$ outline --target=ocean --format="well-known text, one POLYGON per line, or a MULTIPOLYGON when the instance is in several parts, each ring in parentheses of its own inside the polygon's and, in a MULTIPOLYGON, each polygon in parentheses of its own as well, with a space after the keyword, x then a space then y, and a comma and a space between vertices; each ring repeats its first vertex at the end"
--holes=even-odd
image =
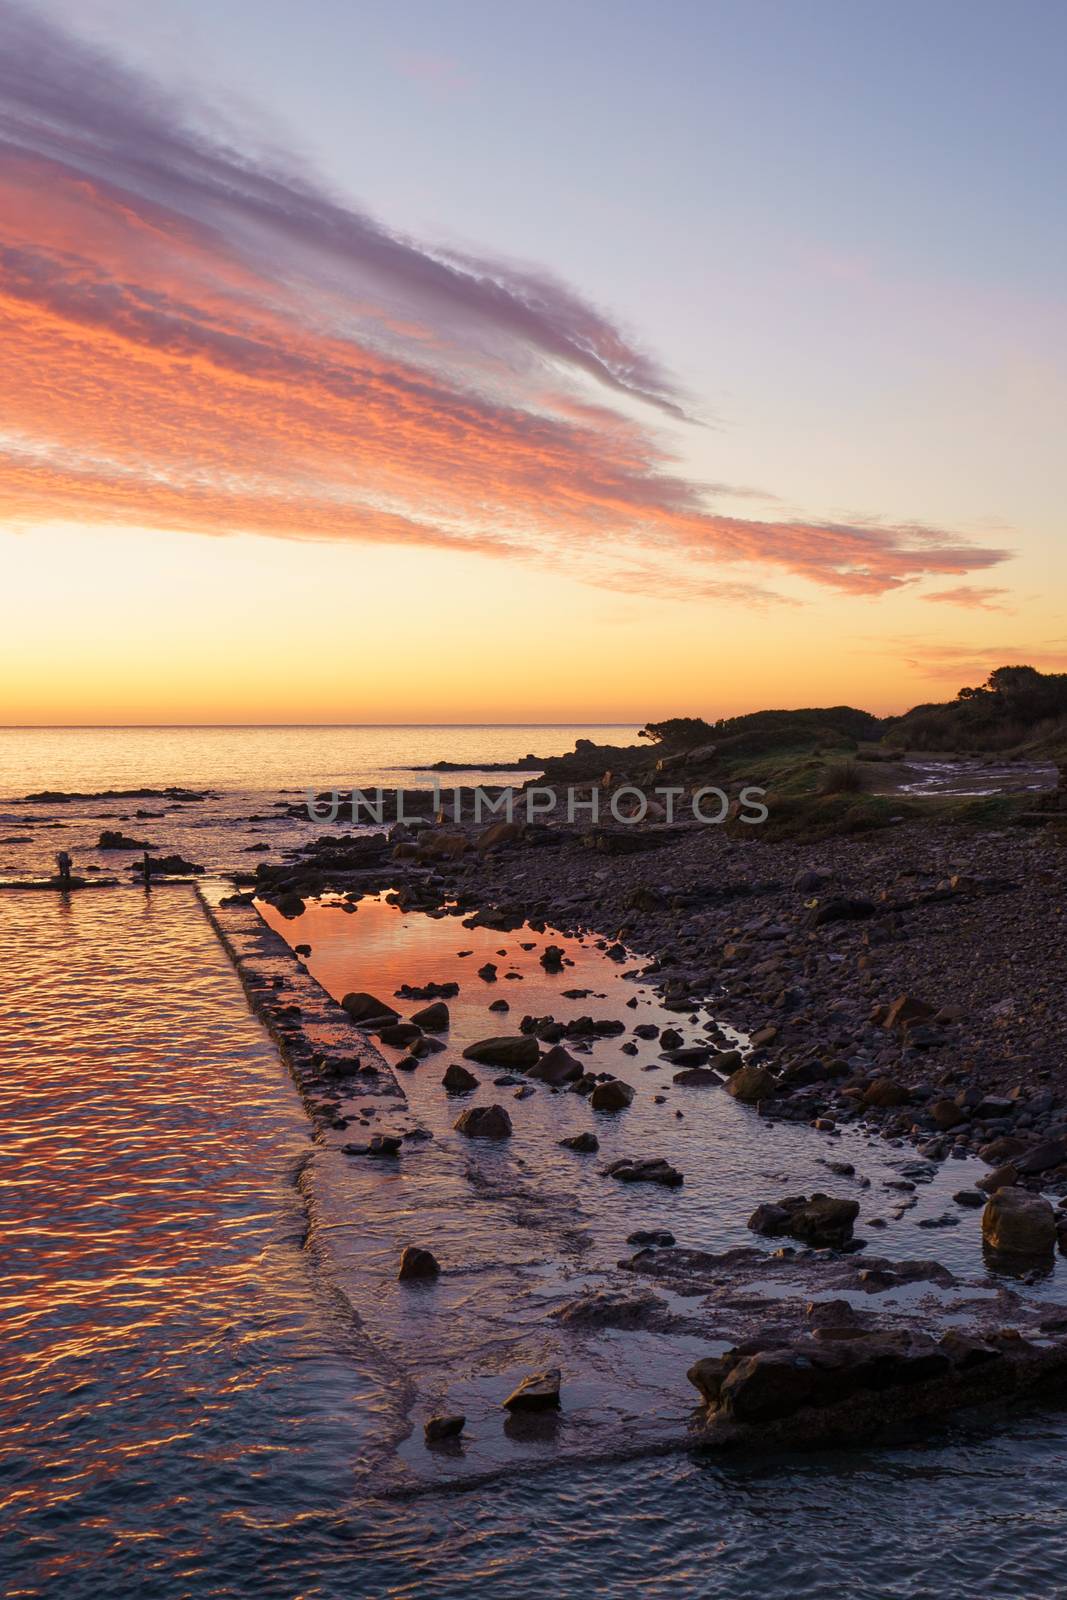
MULTIPOLYGON (((678 1446, 693 1399, 684 1368, 716 1340, 707 1309, 678 1297, 659 1332, 569 1328, 557 1315, 586 1294, 633 1283, 617 1266, 634 1227, 670 1227, 682 1243, 717 1251, 750 1241, 743 1220, 771 1183, 816 1186, 822 1147, 804 1127, 770 1126, 722 1094, 676 1089, 677 1120, 658 1110, 654 1062, 625 1056, 611 1037, 594 1045, 594 1061, 632 1082, 639 1097, 625 1117, 599 1127, 604 1157, 641 1145, 684 1166, 686 1186, 677 1191, 608 1184, 558 1141, 583 1126, 584 1102, 540 1091, 515 1105, 516 1137, 501 1149, 460 1148, 437 1064, 404 1079, 406 1100, 432 1138, 396 1171, 372 1170, 317 1136, 273 1044, 255 1019, 192 886, 135 887, 127 861, 94 845, 102 828, 139 829, 157 847, 196 850, 211 874, 306 837, 311 824, 270 816, 271 803, 309 787, 393 785, 436 759, 495 762, 570 749, 578 736, 624 744, 637 729, 560 727, 4 730, 0 733, 0 874, 33 878, 61 845, 116 886, 68 897, 17 888, 0 894, 0 1318, 0 1530, 5 1594, 23 1600, 218 1597, 540 1600, 547 1595, 883 1600, 1009 1599, 1058 1595, 1067 1558, 1067 1417, 1056 1411, 946 1428, 904 1448, 708 1461, 678 1446), (564 1408, 557 1428, 525 1434, 509 1426, 500 1401, 517 1377, 552 1360, 564 1367, 564 1408), (26 793, 180 786, 213 792, 217 799, 24 803, 26 793), (432 1292, 396 1283, 398 1250, 408 1241, 434 1245, 446 1268, 432 1292), (432 1455, 420 1427, 433 1410, 460 1408, 469 1419, 461 1451, 432 1455)), ((489 1001, 505 990, 515 1010, 666 1020, 652 991, 587 938, 531 927, 506 934, 398 909, 379 896, 350 909, 315 905, 290 923, 268 913, 329 993, 458 979, 450 1047, 487 1031, 489 1001), (550 939, 567 949, 573 1001, 555 993, 538 956, 550 939), (501 967, 495 987, 473 976, 487 958, 501 967)), ((893 1237, 900 1255, 935 1254, 923 1225, 973 1173, 953 1161, 920 1190, 893 1237)), ((911 1155, 848 1129, 835 1148, 869 1176, 875 1198, 911 1155)), ((980 1268, 973 1228, 938 1234, 935 1253, 963 1276, 980 1268)))

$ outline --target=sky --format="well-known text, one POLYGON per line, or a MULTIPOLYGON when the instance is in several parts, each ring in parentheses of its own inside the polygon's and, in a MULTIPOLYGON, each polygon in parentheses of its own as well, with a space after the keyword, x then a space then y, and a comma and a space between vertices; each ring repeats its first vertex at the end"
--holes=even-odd
POLYGON ((947 696, 1007 661, 1064 671, 1065 131, 1061 89, 1067 10, 1050 0, 726 0, 515 4, 283 0, 38 0, 31 8, 0 1, 0 707, 0 723, 618 721, 849 701, 880 713, 947 696))

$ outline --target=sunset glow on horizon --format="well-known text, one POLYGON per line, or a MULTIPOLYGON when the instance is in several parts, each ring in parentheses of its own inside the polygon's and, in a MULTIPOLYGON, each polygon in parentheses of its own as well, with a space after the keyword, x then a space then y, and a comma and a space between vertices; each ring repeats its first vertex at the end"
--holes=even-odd
MULTIPOLYGON (((232 78, 234 101, 223 118, 188 88, 190 65, 213 25, 207 5, 186 6, 187 56, 167 25, 123 4, 32 10, 0 0, 0 530, 8 614, 0 651, 0 723, 642 720, 656 715, 847 701, 885 712, 951 692, 1009 659, 1067 667, 1058 497, 1046 467, 1056 456, 1054 329, 1062 336, 1063 306, 1022 290, 1010 260, 966 279, 966 217, 956 257, 894 284, 890 262, 844 254, 846 202, 817 250, 794 238, 791 311, 768 290, 746 351, 734 325, 745 295, 703 221, 690 243, 705 278, 646 238, 641 269, 625 256, 611 181, 589 213, 599 243, 576 248, 546 210, 535 268, 522 230, 504 213, 495 238, 458 174, 448 235, 432 228, 449 197, 420 202, 398 181, 394 216, 377 203, 391 176, 385 153, 363 199, 359 163, 316 176, 308 152, 336 139, 337 119, 377 116, 384 135, 399 105, 422 107, 425 140, 482 138, 500 115, 492 64, 521 76, 521 21, 479 10, 478 44, 455 73, 414 73, 401 38, 375 33, 351 59, 382 102, 357 112, 324 80, 319 123, 254 45, 239 63, 230 21, 218 27, 211 88, 232 78), (826 365, 805 384, 804 312, 827 306, 826 365), (729 320, 723 362, 751 364, 744 386, 707 364, 703 325, 729 320), (252 105, 302 129, 289 156, 252 105), (987 343, 959 356, 967 331, 996 303, 987 343), (915 340, 913 385, 902 382, 899 338, 915 340), (632 315, 653 280, 662 287, 643 324, 632 315), (882 407, 856 406, 859 367, 882 407), (775 359, 764 343, 774 325, 793 334, 775 359)), ((744 230, 745 204, 728 204, 747 157, 711 163, 703 182, 725 233, 744 230)), ((706 70, 743 86, 755 60, 726 61, 713 15, 684 11, 708 51, 706 70)), ((295 22, 273 5, 261 17, 278 60, 295 22)), ((605 48, 637 73, 633 18, 605 48)), ((814 163, 826 157, 815 117, 795 135, 814 163)), ((855 185, 885 182, 874 147, 855 185)), ((557 88, 567 117, 580 111, 564 71, 557 88)), ((551 144, 545 170, 563 191, 568 181, 551 144)), ((666 128, 660 153, 684 160, 666 128)), ((345 12, 327 8, 343 45, 345 12)))

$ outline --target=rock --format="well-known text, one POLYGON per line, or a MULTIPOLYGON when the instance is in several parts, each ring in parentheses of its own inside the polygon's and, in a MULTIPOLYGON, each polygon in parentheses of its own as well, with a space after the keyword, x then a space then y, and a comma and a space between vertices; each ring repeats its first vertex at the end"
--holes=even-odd
POLYGON ((664 1052, 664 1058, 672 1065, 680 1067, 696 1067, 705 1065, 713 1053, 712 1046, 705 1044, 684 1046, 664 1052))
POLYGON ((431 1032, 443 1032, 448 1030, 450 1025, 450 1015, 448 1006, 443 1001, 436 1001, 412 1015, 411 1022, 421 1029, 431 1032))
POLYGON ((561 1147, 568 1148, 579 1153, 593 1153, 599 1150, 599 1142, 595 1134, 591 1132, 584 1132, 558 1141, 561 1147))
POLYGON ((883 1109, 893 1108, 907 1104, 910 1098, 909 1090, 893 1078, 883 1077, 874 1080, 863 1093, 862 1102, 865 1106, 883 1109))
POLYGON ((582 1330, 616 1329, 629 1330, 653 1327, 660 1323, 667 1308, 665 1301, 646 1290, 637 1294, 622 1294, 605 1291, 587 1292, 550 1314, 552 1320, 566 1327, 582 1330))
POLYGON ((701 1066, 687 1068, 673 1075, 672 1080, 675 1084, 687 1086, 717 1086, 722 1085, 724 1081, 720 1074, 711 1067, 701 1066))
POLYGON ((503 1402, 503 1407, 511 1411, 536 1411, 560 1408, 561 1371, 556 1367, 539 1374, 531 1374, 520 1383, 503 1402))
POLYGON ((361 1025, 366 1023, 387 1021, 394 1022, 399 1020, 398 1013, 387 1004, 371 994, 363 992, 351 992, 343 996, 341 1006, 352 1021, 361 1025))
POLYGON ((967 1208, 976 1209, 986 1204, 986 1196, 978 1189, 965 1189, 955 1193, 952 1198, 958 1204, 967 1208))
POLYGON ((471 1107, 464 1111, 454 1124, 454 1128, 468 1137, 499 1140, 511 1137, 512 1125, 506 1109, 498 1105, 471 1107))
POLYGON ((904 1029, 914 1023, 928 1021, 936 1015, 937 1008, 909 994, 901 994, 889 1005, 882 1023, 883 1028, 890 1030, 904 1029))
POLYGON ((723 1354, 694 1363, 688 1374, 706 1406, 706 1422, 699 1441, 706 1447, 753 1443, 761 1448, 848 1444, 884 1437, 897 1440, 902 1425, 1033 1393, 1036 1397, 1061 1382, 1067 1367, 1067 1342, 1032 1343, 1011 1329, 978 1337, 951 1330, 938 1339, 909 1329, 882 1329, 850 1334, 843 1328, 839 1337, 827 1339, 817 1336, 755 1338, 723 1354))
POLYGON ((477 975, 487 982, 495 982, 497 978, 497 967, 495 963, 487 962, 477 970, 477 975))
POLYGON ((617 1112, 628 1107, 634 1099, 634 1090, 630 1085, 619 1079, 611 1079, 605 1082, 598 1082, 589 1099, 593 1110, 605 1112, 617 1112))
POLYGON ((487 1009, 491 1012, 505 1013, 510 1011, 510 1006, 506 999, 501 998, 491 1002, 487 1009))
POLYGON ((755 1104, 773 1097, 777 1090, 777 1082, 773 1075, 767 1068, 752 1064, 740 1067, 725 1080, 725 1088, 732 1097, 746 1104, 755 1104))
POLYGON ((537 1039, 531 1035, 492 1036, 472 1044, 463 1051, 464 1058, 483 1064, 511 1070, 524 1070, 534 1066, 538 1063, 540 1053, 537 1039))
POLYGON ((1056 1245, 1056 1220, 1052 1205, 1043 1197, 1016 1187, 1006 1187, 996 1191, 987 1202, 982 1217, 983 1240, 995 1251, 1012 1256, 1046 1257, 1053 1253, 1056 1245))
POLYGON ((636 1230, 627 1236, 627 1243, 642 1248, 669 1248, 674 1246, 676 1242, 674 1234, 667 1230, 636 1230))
POLYGON ((656 1038, 660 1035, 660 1030, 658 1026, 654 1024, 639 1024, 634 1027, 633 1032, 636 1037, 647 1040, 651 1040, 656 1038))
POLYGON ((96 846, 98 850, 121 851, 144 851, 151 848, 148 844, 125 835, 119 830, 103 830, 100 835, 96 846))
POLYGON ((832 873, 823 869, 808 869, 798 873, 793 881, 793 888, 803 894, 814 894, 832 880, 832 873))
POLYGON ((466 1418, 461 1414, 434 1416, 424 1423, 424 1437, 427 1445, 458 1437, 464 1429, 466 1418))
POLYGON ((1059 1166, 1067 1162, 1067 1145, 1062 1138, 1051 1138, 1038 1144, 1015 1159, 1014 1164, 1020 1174, 1038 1174, 1059 1166))
POLYGON ((467 1069, 458 1063, 452 1063, 447 1067, 441 1082, 449 1094, 463 1094, 471 1092, 479 1087, 480 1080, 467 1069))
POLYGON ((1008 1162, 1014 1162, 1027 1151, 1029 1147, 1026 1141, 1015 1135, 1004 1135, 985 1144, 978 1151, 979 1157, 991 1166, 1000 1166, 1008 1162))
POLYGON ((717 1404, 725 1378, 729 1370, 726 1357, 707 1357, 699 1360, 689 1368, 686 1375, 689 1382, 696 1387, 707 1404, 717 1404))
POLYGON ((649 1158, 643 1159, 623 1158, 611 1163, 603 1169, 604 1175, 626 1183, 649 1182, 672 1188, 681 1186, 684 1181, 683 1174, 662 1158, 649 1158))
POLYGON ((965 1111, 953 1101, 948 1099, 939 1099, 929 1104, 928 1113, 938 1129, 946 1131, 967 1120, 965 1111))
POLYGON ((522 836, 522 823, 502 819, 489 825, 476 839, 475 847, 479 852, 486 853, 516 840, 522 836))
POLYGON ((421 1029, 412 1023, 395 1022, 383 1025, 377 1029, 379 1040, 387 1046, 404 1049, 408 1048, 422 1038, 421 1029))
POLYGON ((840 1248, 852 1239, 854 1222, 860 1210, 858 1201, 838 1199, 816 1192, 810 1200, 804 1196, 788 1197, 779 1202, 761 1205, 750 1217, 747 1225, 752 1231, 769 1236, 787 1235, 816 1248, 840 1248))
POLYGON ((1019 1174, 1014 1164, 1009 1163, 995 1169, 976 1181, 976 1188, 990 1194, 994 1193, 1002 1188, 1014 1186, 1017 1182, 1019 1174))
POLYGON ((528 1071, 528 1077, 552 1087, 556 1087, 576 1081, 583 1076, 583 1069, 579 1062, 561 1045, 556 1045, 542 1056, 528 1071))
POLYGON ((878 907, 872 901, 865 899, 838 897, 826 901, 812 909, 807 920, 809 927, 815 928, 837 922, 870 918, 877 914, 878 907))
POLYGON ((405 1281, 433 1279, 439 1275, 440 1267, 436 1258, 429 1250, 408 1244, 403 1250, 399 1265, 398 1280, 405 1281))
POLYGON ((540 964, 548 971, 558 970, 563 964, 565 952, 561 947, 551 944, 545 948, 540 958, 540 964))

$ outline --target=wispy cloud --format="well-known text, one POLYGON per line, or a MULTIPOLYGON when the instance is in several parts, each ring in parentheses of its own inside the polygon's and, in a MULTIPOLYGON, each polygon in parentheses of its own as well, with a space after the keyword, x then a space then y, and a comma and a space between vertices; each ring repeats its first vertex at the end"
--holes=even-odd
POLYGON ((715 494, 739 493, 679 476, 663 443, 662 423, 687 416, 690 404, 654 358, 595 306, 547 273, 407 240, 293 170, 213 137, 204 116, 24 8, 0 0, 0 516, 26 524, 57 518, 288 538, 419 543, 582 565, 597 581, 629 590, 643 571, 676 593, 744 600, 757 592, 751 573, 730 571, 736 564, 797 575, 841 591, 877 595, 929 574, 966 576, 996 566, 1007 554, 934 529, 863 521, 757 520, 719 514, 715 494))
POLYGON ((984 644, 950 641, 933 642, 906 638, 888 642, 878 651, 910 666, 925 676, 958 687, 965 682, 971 684, 983 682, 993 670, 1001 666, 1026 664, 1048 672, 1067 671, 1067 640, 1051 639, 1028 645, 1010 642, 984 644))
POLYGON ((1011 608, 1003 603, 1003 597, 1009 594, 1009 590, 999 587, 968 585, 960 585, 950 589, 922 594, 920 598, 929 602, 994 612, 1008 612, 1011 608))

